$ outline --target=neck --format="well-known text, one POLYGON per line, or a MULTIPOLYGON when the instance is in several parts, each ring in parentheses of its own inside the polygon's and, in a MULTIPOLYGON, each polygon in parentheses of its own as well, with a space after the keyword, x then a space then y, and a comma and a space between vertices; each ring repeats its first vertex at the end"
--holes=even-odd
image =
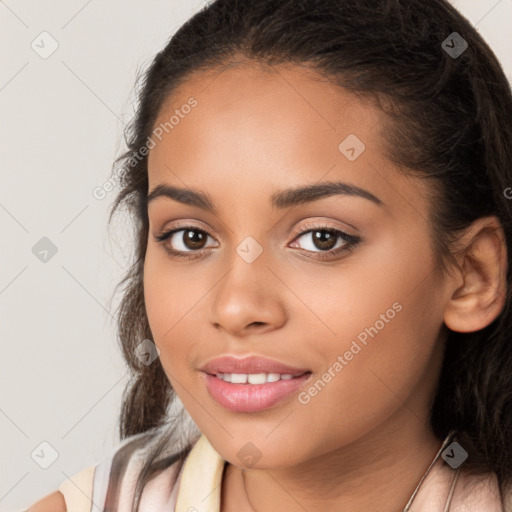
POLYGON ((381 512, 397 512, 403 509, 441 446, 441 441, 434 436, 428 424, 422 423, 406 409, 403 414, 408 414, 409 424, 404 424, 403 418, 396 422, 401 428, 392 427, 393 420, 387 429, 380 425, 378 432, 372 431, 352 443, 337 450, 317 457, 297 466, 274 470, 234 469, 239 473, 246 503, 244 510, 259 512, 270 510, 286 510, 290 512, 299 512, 321 510, 325 512, 344 510, 359 512, 377 509, 381 512))

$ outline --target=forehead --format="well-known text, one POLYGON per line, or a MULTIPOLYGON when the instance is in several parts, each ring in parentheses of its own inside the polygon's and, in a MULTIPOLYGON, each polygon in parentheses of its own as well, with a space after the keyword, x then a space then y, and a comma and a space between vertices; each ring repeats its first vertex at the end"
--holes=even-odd
POLYGON ((379 190, 379 198, 415 193, 422 184, 417 180, 409 180, 399 174, 394 165, 384 157, 383 141, 380 131, 383 113, 377 106, 341 88, 306 66, 280 65, 271 68, 254 63, 241 62, 222 68, 198 72, 185 81, 163 104, 155 123, 155 128, 168 126, 149 153, 148 167, 150 190, 157 184, 166 183, 203 189, 209 187, 261 193, 269 196, 272 190, 283 188, 291 182, 301 184, 314 182, 343 180, 374 191, 379 190), (354 160, 346 157, 351 145, 359 155, 354 160), (192 98, 197 103, 192 109, 186 108, 192 98), (169 121, 173 114, 178 122, 169 127, 169 121))
MULTIPOLYGON (((197 99, 197 105, 188 117, 192 121, 180 122, 180 126, 173 127, 172 134, 176 143, 180 135, 189 135, 187 128, 194 123, 194 130, 202 130, 197 134, 205 143, 207 134, 210 141, 217 134, 219 140, 226 141, 219 128, 236 130, 245 135, 251 131, 260 133, 261 137, 274 132, 274 139, 295 141, 300 135, 311 138, 314 133, 329 133, 334 141, 352 131, 358 131, 361 138, 371 139, 369 133, 382 117, 382 112, 372 105, 369 100, 364 101, 328 80, 309 66, 285 64, 272 66, 243 61, 230 64, 224 67, 195 72, 184 81, 162 105, 155 126, 164 125, 169 119, 169 115, 183 107, 191 97, 197 99)), ((376 143, 377 139, 370 142, 376 143)))

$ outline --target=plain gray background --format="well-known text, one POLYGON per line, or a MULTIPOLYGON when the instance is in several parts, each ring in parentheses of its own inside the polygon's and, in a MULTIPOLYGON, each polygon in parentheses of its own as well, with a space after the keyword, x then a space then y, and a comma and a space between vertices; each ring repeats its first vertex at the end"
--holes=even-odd
MULTIPOLYGON (((176 29, 206 2, 202 1, 82 0, 54 1, 0 0, 0 39, 1 163, 0 214, 2 245, 0 267, 1 346, 0 389, 1 466, 0 511, 17 511, 57 488, 63 480, 109 455, 116 448, 119 410, 127 373, 117 345, 116 326, 112 314, 119 301, 109 302, 117 282, 121 279, 133 253, 131 227, 121 219, 107 232, 107 214, 118 189, 106 193, 103 199, 95 198, 92 191, 110 179, 113 161, 123 148, 122 129, 134 114, 134 86, 137 72, 144 69, 176 29), (53 256, 48 242, 58 250, 53 256)), ((512 0, 460 0, 452 3, 476 26, 500 60, 508 77, 512 77, 512 0)))

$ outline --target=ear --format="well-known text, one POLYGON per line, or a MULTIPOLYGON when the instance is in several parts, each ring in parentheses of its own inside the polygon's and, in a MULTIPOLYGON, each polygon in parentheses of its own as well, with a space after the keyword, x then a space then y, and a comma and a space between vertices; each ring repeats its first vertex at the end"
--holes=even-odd
POLYGON ((446 306, 444 314, 444 322, 449 329, 459 332, 473 332, 484 328, 495 320, 502 310, 505 304, 507 288, 506 275, 508 263, 506 241, 501 223, 496 216, 478 218, 468 229, 459 241, 457 277, 454 282, 453 292, 446 306))

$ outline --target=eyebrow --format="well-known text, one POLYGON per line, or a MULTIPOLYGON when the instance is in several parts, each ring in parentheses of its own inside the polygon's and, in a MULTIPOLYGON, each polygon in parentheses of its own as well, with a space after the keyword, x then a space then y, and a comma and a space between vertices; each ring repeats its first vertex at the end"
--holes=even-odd
MULTIPOLYGON (((380 206, 384 205, 383 201, 368 191, 352 184, 341 182, 323 182, 318 184, 303 186, 295 188, 282 190, 271 195, 271 204, 272 208, 283 209, 298 205, 315 201, 335 195, 354 196, 364 198, 380 206)), ((148 195, 146 199, 147 204, 159 197, 166 197, 181 203, 198 207, 213 214, 217 214, 217 210, 211 198, 208 194, 198 190, 176 187, 165 184, 159 184, 148 195)))

